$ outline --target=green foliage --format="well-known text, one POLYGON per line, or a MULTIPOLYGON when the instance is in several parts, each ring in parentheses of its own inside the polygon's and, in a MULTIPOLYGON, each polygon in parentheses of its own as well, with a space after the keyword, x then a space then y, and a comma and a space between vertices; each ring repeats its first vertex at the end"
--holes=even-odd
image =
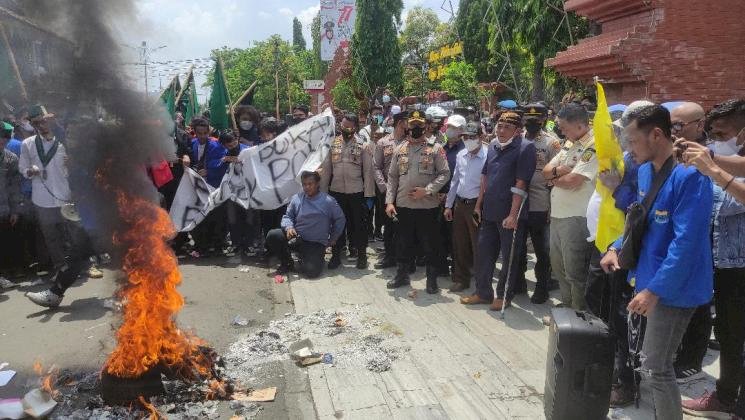
POLYGON ((338 81, 335 87, 331 91, 334 103, 335 106, 343 110, 358 112, 361 104, 355 95, 355 91, 352 80, 346 78, 338 81))
POLYGON ((404 29, 401 33, 400 38, 400 42, 404 58, 404 62, 421 66, 421 64, 426 62, 428 53, 434 46, 434 40, 436 31, 440 23, 438 16, 432 9, 417 6, 410 10, 406 17, 404 29))
POLYGON ((401 49, 397 39, 397 28, 400 24, 403 0, 356 0, 357 14, 354 33, 351 44, 351 58, 353 73, 354 85, 358 87, 364 95, 371 96, 378 87, 390 87, 395 93, 400 94, 402 87, 401 49))
POLYGON ((492 57, 489 47, 490 36, 489 21, 484 19, 489 9, 489 2, 492 0, 460 0, 457 15, 455 22, 455 28, 463 44, 464 56, 467 62, 474 66, 476 73, 477 80, 484 82, 495 80, 498 76, 497 69, 489 64, 492 57))
POLYGON ((321 36, 320 32, 321 28, 320 11, 314 18, 311 25, 311 33, 313 42, 312 57, 311 78, 315 80, 324 79, 328 71, 328 63, 321 60, 321 36))
POLYGON ((476 73, 474 66, 463 61, 454 61, 448 65, 445 71, 445 75, 441 82, 442 89, 448 92, 453 97, 459 100, 466 105, 477 105, 480 94, 476 73))
POLYGON ((296 54, 292 45, 286 41, 282 40, 279 35, 273 35, 269 39, 255 43, 252 47, 245 49, 224 49, 212 51, 213 57, 219 56, 223 58, 228 89, 231 97, 237 100, 254 81, 259 81, 254 96, 254 105, 262 111, 273 113, 275 109, 275 70, 279 75, 280 113, 288 112, 288 76, 289 78, 289 91, 293 105, 300 103, 306 104, 310 103, 310 97, 302 87, 302 81, 308 78, 311 74, 311 59, 308 52, 296 54))
POLYGON ((306 42, 302 30, 302 24, 296 16, 293 20, 293 46, 296 53, 300 53, 306 50, 306 42))

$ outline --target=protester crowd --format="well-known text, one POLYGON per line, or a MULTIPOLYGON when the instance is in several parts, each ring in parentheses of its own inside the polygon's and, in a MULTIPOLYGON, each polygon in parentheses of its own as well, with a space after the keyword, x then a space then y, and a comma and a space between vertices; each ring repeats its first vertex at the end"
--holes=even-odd
MULTIPOLYGON (((536 282, 530 303, 546 304, 551 289, 560 289, 560 305, 594 314, 610 324, 617 343, 611 406, 625 406, 638 398, 638 380, 649 381, 657 418, 682 418, 681 408, 692 415, 745 415, 742 350, 745 337, 745 167, 745 100, 729 100, 707 111, 693 102, 658 105, 644 100, 613 109, 613 131, 623 151, 623 167, 600 171, 591 116, 597 111, 589 97, 552 106, 542 103, 519 105, 507 100, 493 115, 481 119, 474 108, 402 107, 389 99, 373 103, 367 116, 335 109, 337 136, 331 141, 329 153, 317 171, 300 173, 302 190, 284 206, 273 210, 246 209, 230 200, 214 210, 190 233, 180 233, 172 242, 176 252, 189 258, 224 257, 234 264, 277 256, 279 275, 295 270, 312 279, 355 258, 356 269, 368 269, 369 245, 379 242, 376 269, 396 268, 387 288, 408 286, 410 274, 424 266, 427 294, 439 293, 438 278, 450 277, 463 305, 487 305, 491 311, 510 307, 515 296, 527 293, 528 250, 532 249, 536 282), (605 250, 596 245, 601 201, 600 184, 611 191, 616 209, 630 214, 626 233, 605 250), (720 348, 720 374, 715 391, 682 403, 677 384, 700 377, 706 347, 720 348), (639 214, 641 238, 628 233, 632 214, 639 214), (638 244, 632 264, 627 262, 633 239, 638 244), (497 262, 501 260, 496 285, 492 285, 497 262), (713 325, 716 340, 709 341, 713 325)), ((36 304, 55 308, 85 266, 93 277, 101 276, 90 234, 63 210, 72 201, 66 166, 65 129, 43 106, 36 106, 5 118, 0 133, 0 230, 2 237, 0 288, 9 288, 28 273, 52 272, 50 290, 27 295, 36 304)), ((235 109, 236 130, 214 131, 206 114, 188 122, 177 112, 174 140, 177 154, 167 164, 168 182, 156 183, 166 210, 172 205, 184 169, 189 167, 216 189, 242 151, 273 140, 289 127, 311 117, 307 107, 299 105, 287 122, 261 113, 250 105, 235 109)))

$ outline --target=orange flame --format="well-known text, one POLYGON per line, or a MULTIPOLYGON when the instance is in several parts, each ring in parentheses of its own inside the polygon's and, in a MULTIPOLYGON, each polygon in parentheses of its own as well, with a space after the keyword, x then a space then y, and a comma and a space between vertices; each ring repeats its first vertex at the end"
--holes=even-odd
POLYGON ((183 332, 175 324, 175 314, 183 307, 184 301, 177 288, 182 278, 178 269, 177 258, 166 242, 176 233, 168 214, 155 204, 141 198, 129 197, 119 190, 116 194, 119 212, 128 229, 115 235, 114 242, 127 247, 122 268, 128 278, 128 283, 120 292, 124 304, 123 313, 123 323, 117 333, 118 344, 106 362, 105 369, 109 374, 124 378, 134 378, 159 365, 169 367, 185 378, 192 379, 197 376, 211 377, 210 361, 199 351, 200 340, 183 332))
POLYGON ((157 410, 154 405, 150 403, 142 396, 140 396, 139 401, 143 406, 150 414, 150 420, 159 420, 163 418, 159 412, 157 410))
POLYGON ((40 376, 40 389, 48 394, 53 398, 55 398, 59 395, 59 391, 54 388, 58 374, 58 369, 53 365, 45 372, 42 364, 40 360, 36 360, 33 365, 33 369, 36 374, 40 376))

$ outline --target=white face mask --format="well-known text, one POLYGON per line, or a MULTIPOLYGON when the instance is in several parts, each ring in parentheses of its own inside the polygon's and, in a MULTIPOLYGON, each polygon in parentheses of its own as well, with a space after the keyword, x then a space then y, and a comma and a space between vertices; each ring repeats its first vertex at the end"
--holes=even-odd
POLYGON ((498 138, 497 139, 497 143, 501 146, 499 147, 504 148, 506 147, 512 143, 512 139, 511 139, 504 143, 500 142, 498 138))
POLYGON ((740 150, 741 146, 737 146, 737 137, 734 137, 726 141, 717 141, 713 142, 710 146, 714 153, 718 155, 727 156, 736 155, 740 150))
POLYGON ((466 148, 469 152, 472 152, 478 149, 481 145, 481 141, 477 139, 464 139, 464 144, 466 148))
POLYGON ((240 124, 240 128, 247 131, 252 129, 254 125, 255 124, 251 121, 241 121, 240 124))

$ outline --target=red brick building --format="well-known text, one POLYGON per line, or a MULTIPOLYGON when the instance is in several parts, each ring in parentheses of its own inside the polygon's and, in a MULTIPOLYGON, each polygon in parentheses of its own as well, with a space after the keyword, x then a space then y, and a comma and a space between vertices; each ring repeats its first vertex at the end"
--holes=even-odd
POLYGON ((687 0, 565 0, 564 8, 586 17, 601 25, 603 33, 583 40, 547 61, 547 65, 566 75, 590 83, 595 75, 603 79, 609 103, 628 103, 634 99, 647 98, 656 102, 683 100, 699 102, 707 108, 726 99, 745 96, 745 0, 717 0, 713 1, 687 0))

